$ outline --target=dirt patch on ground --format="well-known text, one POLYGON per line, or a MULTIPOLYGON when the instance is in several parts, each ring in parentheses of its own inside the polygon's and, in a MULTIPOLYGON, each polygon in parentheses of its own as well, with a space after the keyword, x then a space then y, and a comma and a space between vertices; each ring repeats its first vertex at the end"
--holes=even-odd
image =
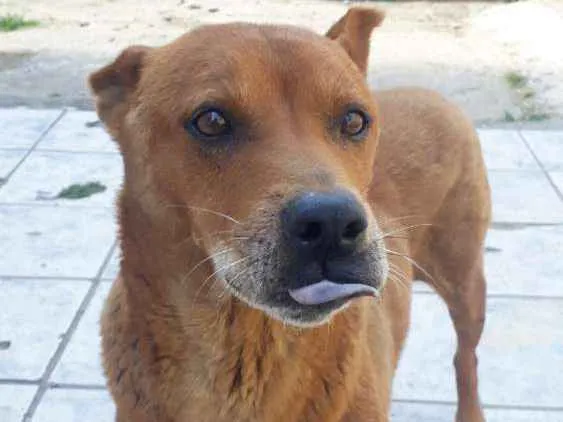
MULTIPOLYGON (((383 26, 373 34, 369 81, 374 87, 385 88, 400 85, 418 85, 436 89, 461 105, 479 125, 519 125, 563 128, 563 51, 558 44, 563 38, 563 3, 556 0, 508 2, 405 3, 365 2, 385 9, 388 16, 383 26), (521 75, 526 86, 511 85, 509 74, 521 75)), ((0 106, 25 105, 39 107, 64 106, 93 107, 84 82, 90 71, 112 59, 122 49, 131 44, 160 45, 201 24, 239 20, 302 25, 323 33, 347 8, 349 4, 339 1, 244 0, 159 0, 66 0, 25 2, 10 0, 0 3, 0 15, 17 14, 41 22, 39 27, 0 34, 0 106)))

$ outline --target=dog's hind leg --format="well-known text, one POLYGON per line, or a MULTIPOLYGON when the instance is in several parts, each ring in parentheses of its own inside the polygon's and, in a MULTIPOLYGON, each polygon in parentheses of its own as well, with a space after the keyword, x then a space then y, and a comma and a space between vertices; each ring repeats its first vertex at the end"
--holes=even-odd
POLYGON ((466 249, 460 245, 456 247, 449 244, 450 240, 462 242, 470 236, 476 236, 470 229, 465 229, 466 233, 463 237, 458 233, 445 233, 441 235, 432 234, 433 239, 429 246, 433 249, 431 253, 435 257, 430 264, 427 259, 418 261, 428 274, 424 274, 417 270, 416 279, 422 279, 433 286, 447 304, 457 337, 457 348, 454 360, 456 376, 458 399, 457 422, 483 422, 484 418, 479 401, 478 390, 477 360, 476 349, 481 337, 485 319, 486 286, 483 271, 483 264, 481 242, 471 245, 466 245, 466 249), (456 257, 456 250, 465 255, 456 257))
MULTIPOLYGON (((412 258, 421 266, 414 271, 416 279, 423 280, 432 285, 446 303, 457 335, 457 348, 454 360, 456 375, 458 397, 457 422, 483 422, 484 418, 479 399, 478 390, 477 359, 476 350, 482 334, 485 318, 486 285, 483 270, 483 247, 485 235, 488 225, 488 201, 486 196, 480 196, 489 190, 483 190, 476 199, 474 207, 461 207, 452 212, 452 208, 446 206, 436 219, 437 223, 427 230, 423 241, 412 258)), ((465 190, 460 195, 468 195, 469 191, 465 190)))
POLYGON ((484 421, 478 395, 478 385, 476 348, 480 340, 485 320, 485 280, 481 263, 467 276, 471 279, 467 283, 466 290, 454 293, 452 297, 446 298, 457 336, 458 345, 454 360, 456 375, 458 395, 458 409, 456 418, 457 422, 480 422, 484 421))

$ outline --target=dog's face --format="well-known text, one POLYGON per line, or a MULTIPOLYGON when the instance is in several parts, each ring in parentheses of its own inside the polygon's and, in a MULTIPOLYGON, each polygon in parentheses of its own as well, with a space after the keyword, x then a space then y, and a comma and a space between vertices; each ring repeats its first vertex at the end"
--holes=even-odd
POLYGON ((356 296, 376 295, 387 272, 380 232, 364 198, 372 176, 378 133, 378 113, 365 80, 369 35, 383 17, 375 10, 353 9, 323 37, 297 28, 237 24, 203 27, 162 48, 133 47, 125 51, 114 63, 92 75, 90 82, 97 97, 98 112, 122 148, 126 171, 125 188, 133 190, 153 209, 173 207, 214 266, 211 276, 222 282, 229 293, 276 318, 295 325, 320 324, 356 296))

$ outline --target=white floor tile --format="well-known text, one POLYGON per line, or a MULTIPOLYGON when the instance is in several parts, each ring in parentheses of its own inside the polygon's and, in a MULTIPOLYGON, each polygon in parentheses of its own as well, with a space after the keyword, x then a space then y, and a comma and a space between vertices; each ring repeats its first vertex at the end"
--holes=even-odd
POLYGON ((108 393, 104 390, 80 390, 52 389, 47 391, 42 401, 39 405, 33 418, 33 422, 113 422, 115 418, 115 407, 108 393))
POLYGON ((111 283, 101 283, 90 305, 81 320, 74 334, 52 376, 52 381, 59 383, 84 384, 95 385, 105 385, 105 380, 101 364, 101 351, 99 322, 102 309, 107 295, 111 286, 111 283))
POLYGON ((5 422, 21 422, 24 415, 31 402, 36 391, 37 387, 33 386, 13 385, 0 385, 0 421, 5 422))
MULTIPOLYGON (((486 327, 479 351, 480 364, 479 369, 482 400, 487 404, 517 406, 542 406, 553 407, 560 406, 563 393, 563 373, 553 368, 563 368, 563 308, 561 300, 532 300, 489 298, 488 303, 486 327)), ((454 332, 445 306, 436 295, 421 294, 414 297, 412 321, 412 327, 395 382, 394 398, 441 401, 456 400, 453 366, 451 362, 455 348, 454 332)))
POLYGON ((489 180, 491 185, 493 202, 493 221, 498 222, 550 223, 563 223, 563 203, 559 198, 543 172, 523 171, 493 171, 489 171, 489 180))
POLYGON ((0 232, 0 245, 10 245, 0 253, 0 275, 25 276, 84 277, 94 277, 99 270, 115 238, 116 229, 112 210, 108 208, 89 208, 6 206, 0 206, 0 221, 2 225, 0 232))
POLYGON ((0 179, 3 179, 7 177, 9 173, 10 173, 26 154, 26 150, 0 150, 0 179))
POLYGON ((22 203, 48 205, 59 204, 63 205, 94 206, 104 206, 113 207, 117 192, 122 182, 122 164, 120 156, 112 154, 97 154, 42 152, 37 151, 32 153, 13 175, 9 181, 0 191, 0 202, 7 203, 22 203), (102 192, 95 193, 88 197, 77 199, 56 199, 57 195, 64 189, 74 184, 85 184, 95 182, 101 183, 106 189, 102 192))
POLYGON ((486 242, 485 267, 489 293, 532 295, 533 296, 558 296, 563 297, 563 284, 555 280, 563 280, 563 230, 563 226, 543 227, 522 227, 509 225, 501 229, 490 228, 486 242))
POLYGON ((0 378, 7 378, 33 380, 40 378, 80 305, 89 287, 89 283, 73 281, 37 280, 13 280, 0 278, 0 295, 2 299, 2 309, 0 313, 0 341, 8 342, 8 347, 0 351, 0 378))
POLYGON ((42 150, 73 151, 102 152, 118 152, 117 144, 111 140, 110 136, 104 129, 95 112, 88 111, 68 110, 61 120, 53 127, 42 141, 38 144, 37 149, 42 150))
MULTIPOLYGON (((393 403, 391 421, 394 422, 453 422, 455 417, 456 407, 452 405, 447 405, 427 403, 422 404, 414 403, 393 403)), ((538 410, 538 411, 506 409, 485 409, 485 415, 487 422, 561 422, 563 419, 563 412, 545 411, 538 410)))
POLYGON ((121 251, 118 245, 113 253, 103 274, 102 277, 105 280, 113 280, 117 277, 119 270, 120 262, 120 257, 121 251))
POLYGON ((563 171, 552 171, 554 172, 549 172, 549 174, 555 184, 560 192, 563 193, 563 171))
POLYGON ((522 134, 529 144, 538 158, 546 169, 550 171, 563 171, 563 131, 522 131, 522 134))
POLYGON ((482 147, 484 157, 488 170, 540 170, 539 166, 525 144, 517 131, 511 130, 505 130, 489 129, 487 130, 479 130, 478 132, 482 147))
POLYGON ((0 108, 0 148, 8 148, 25 149, 31 147, 56 119, 62 112, 62 110, 36 110, 25 108, 0 108))

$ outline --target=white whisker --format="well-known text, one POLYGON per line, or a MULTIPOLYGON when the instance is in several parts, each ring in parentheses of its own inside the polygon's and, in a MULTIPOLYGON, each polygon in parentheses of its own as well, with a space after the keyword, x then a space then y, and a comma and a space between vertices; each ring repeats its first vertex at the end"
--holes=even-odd
POLYGON ((222 217, 236 224, 241 224, 241 222, 230 216, 224 213, 201 207, 188 205, 176 204, 178 205, 172 204, 168 204, 170 205, 165 205, 165 208, 183 208, 192 209, 197 211, 208 212, 208 213, 222 217))
POLYGON ((226 253, 232 252, 235 249, 231 248, 227 248, 227 249, 222 250, 208 256, 202 260, 192 267, 192 268, 182 279, 182 283, 184 283, 189 276, 202 265, 206 262, 215 258, 216 257, 226 253))
POLYGON ((395 234, 413 230, 414 229, 426 226, 432 226, 432 224, 428 224, 422 223, 424 224, 409 225, 411 226, 402 227, 398 228, 386 233, 383 233, 381 237, 376 240, 382 240, 395 234))
POLYGON ((435 282, 435 281, 434 277, 430 274, 420 265, 413 259, 407 255, 399 253, 399 252, 393 250, 385 249, 386 252, 396 256, 402 257, 404 259, 419 270, 420 271, 433 282, 435 282))
POLYGON ((216 270, 204 280, 195 295, 194 301, 196 299, 199 293, 208 282, 211 279, 220 272, 223 271, 249 259, 251 257, 247 256, 242 258, 223 266, 216 270))

